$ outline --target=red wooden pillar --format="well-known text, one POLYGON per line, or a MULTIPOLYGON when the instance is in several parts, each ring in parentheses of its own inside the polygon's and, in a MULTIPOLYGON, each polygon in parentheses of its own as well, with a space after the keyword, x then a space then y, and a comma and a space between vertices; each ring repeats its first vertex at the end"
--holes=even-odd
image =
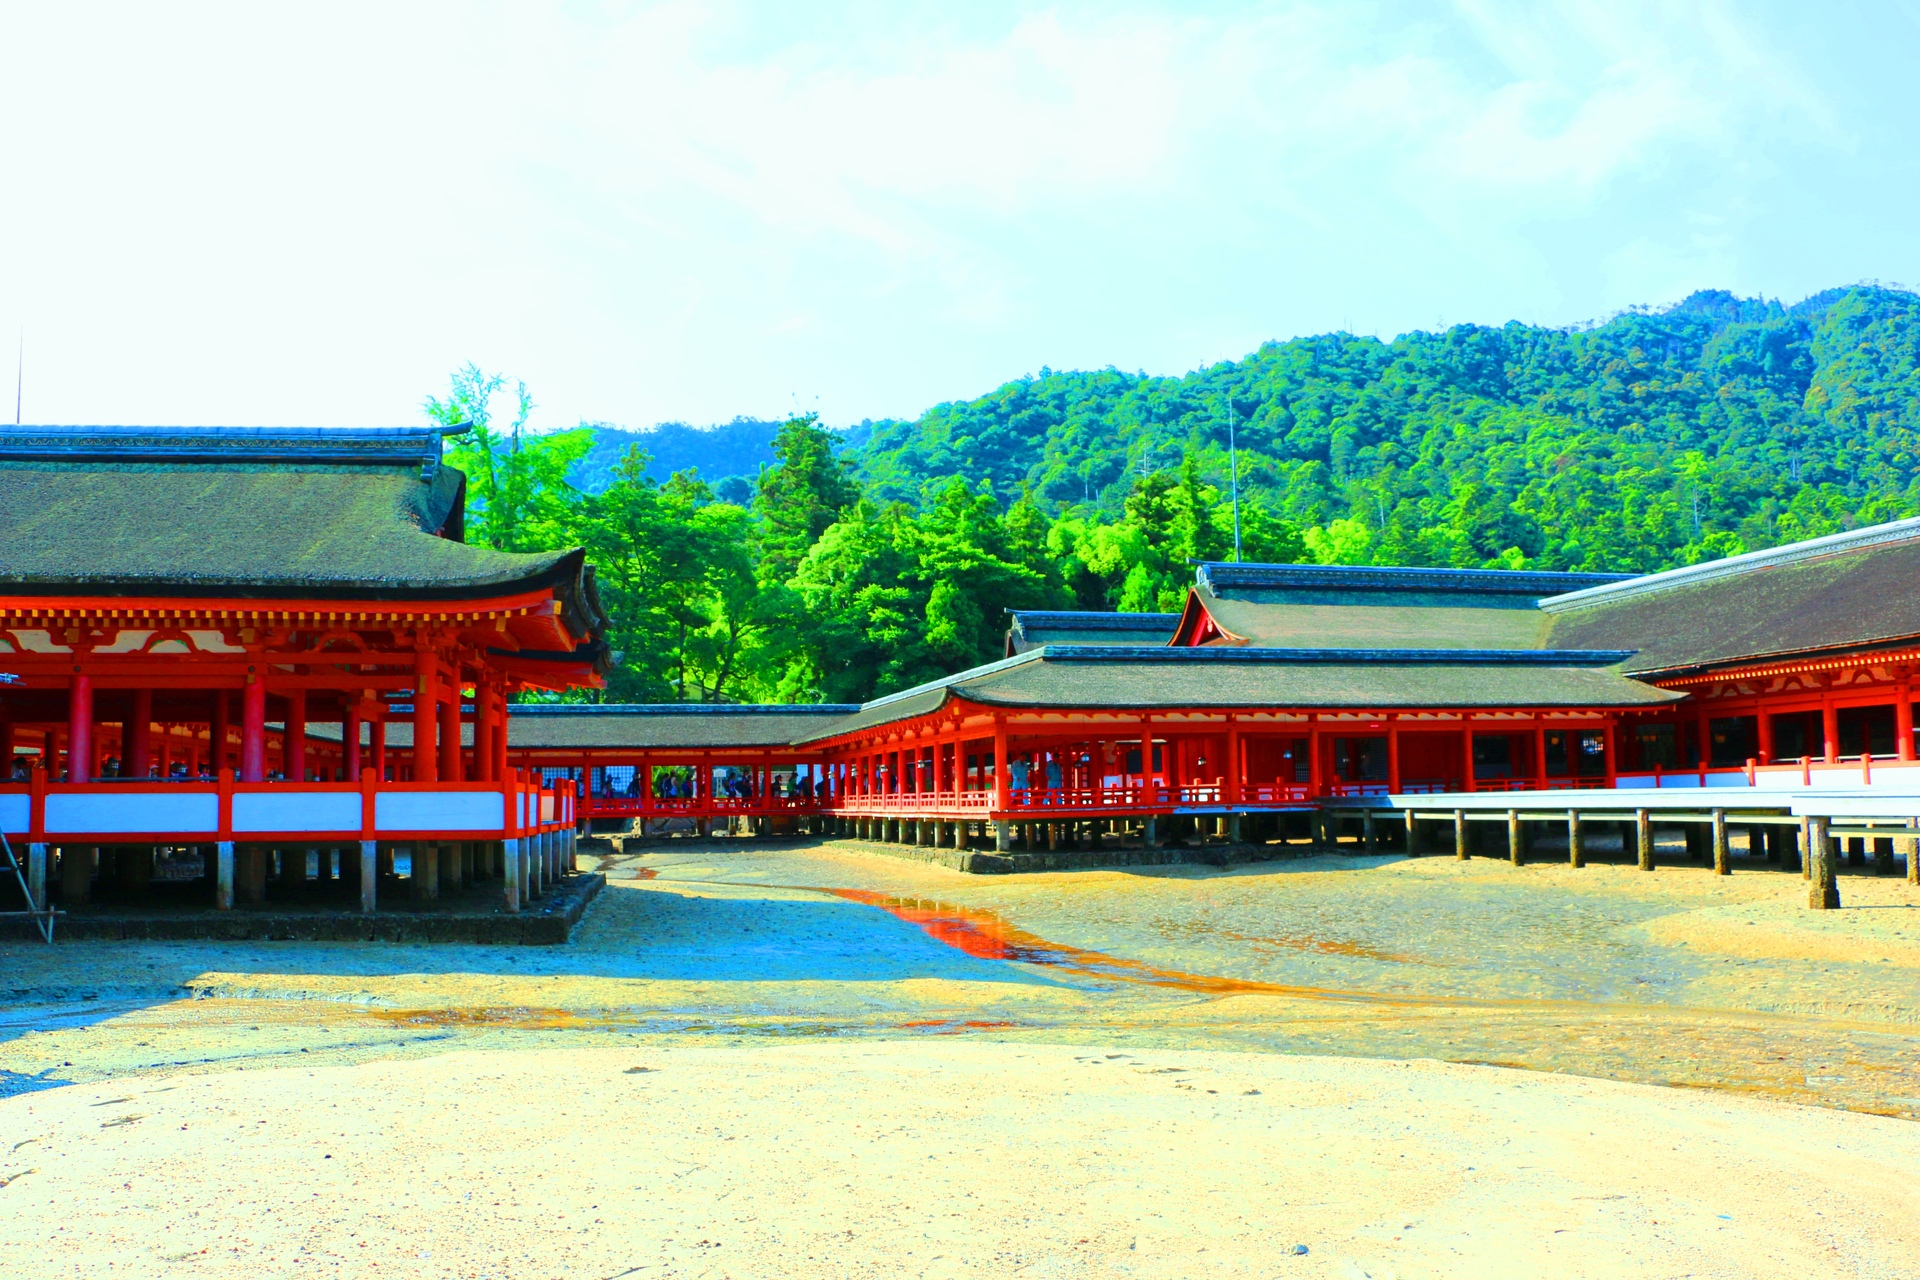
POLYGON ((1604 733, 1604 752, 1605 784, 1610 789, 1617 787, 1619 770, 1617 725, 1611 717, 1605 724, 1604 733))
POLYGON ((242 695, 241 760, 240 781, 254 783, 265 781, 267 768, 266 719, 266 691, 264 682, 257 674, 249 676, 242 695))
POLYGON ((346 707, 343 724, 343 764, 345 780, 356 783, 361 776, 363 715, 360 705, 353 701, 346 707))
POLYGON ((1837 718, 1837 709, 1830 694, 1823 698, 1822 719, 1824 750, 1824 760, 1829 763, 1837 762, 1839 756, 1839 736, 1837 718))
POLYGON ((13 776, 14 765, 16 761, 17 735, 16 725, 10 720, 0 722, 0 780, 10 780, 13 776))
MULTIPOLYGON (((1322 736, 1316 720, 1310 722, 1308 739, 1309 791, 1312 796, 1325 795, 1326 787, 1325 771, 1322 756, 1322 736)), ((1393 730, 1394 737, 1390 737, 1390 763, 1396 771, 1398 763, 1397 748, 1397 730, 1393 730)))
POLYGON ((90 781, 93 737, 93 693, 90 677, 76 672, 69 680, 69 713, 67 739, 68 775, 71 781, 90 781))
POLYGON ((1548 786, 1547 764, 1545 751, 1546 743, 1545 726, 1536 722, 1533 737, 1533 772, 1537 790, 1545 790, 1548 786))
POLYGON ((1397 720, 1390 720, 1387 725, 1388 775, 1388 790, 1390 794, 1400 794, 1402 785, 1400 735, 1397 720))
POLYGON ((143 778, 150 776, 152 765, 151 739, 152 695, 149 689, 140 689, 133 693, 131 714, 125 728, 123 774, 128 777, 143 778))
POLYGON ((1712 742, 1710 710, 1703 704, 1699 709, 1697 717, 1698 752, 1697 765, 1702 768, 1712 767, 1712 742))
POLYGON ((494 708, 494 734, 493 741, 494 762, 493 782, 503 782, 509 778, 509 757, 511 712, 502 689, 496 685, 492 691, 492 700, 494 708))
POLYGON ((457 686, 447 691, 449 696, 437 702, 440 735, 439 752, 439 781, 458 782, 462 780, 462 725, 460 692, 457 686))
POLYGON ((1474 748, 1475 732, 1469 724, 1462 731, 1464 766, 1464 776, 1463 787, 1466 792, 1471 793, 1477 791, 1474 763, 1474 748))
POLYGON ((1907 678, 1903 676, 1897 688, 1896 713, 1896 757, 1903 761, 1914 760, 1913 708, 1911 690, 1907 678))
POLYGON ((376 708, 370 724, 370 744, 373 770, 377 782, 387 781, 388 752, 387 747, 387 705, 382 701, 376 708))
POLYGON ((1227 804, 1239 804, 1243 796, 1244 769, 1242 759, 1242 740, 1237 717, 1229 715, 1227 722, 1225 800, 1227 804))
POLYGON ((307 782, 306 727, 307 722, 306 690, 294 689, 287 692, 287 708, 283 741, 283 773, 287 780, 295 782, 307 782))
POLYGON ((993 728, 994 776, 994 795, 993 804, 996 811, 1005 812, 1010 806, 1010 783, 1008 769, 1008 736, 1004 720, 996 717, 993 728))
POLYGON ((435 782, 439 781, 436 726, 439 697, 438 664, 436 655, 429 649, 421 648, 416 657, 416 674, 412 711, 413 741, 411 754, 412 782, 435 782))
POLYGON ((226 690, 217 690, 213 693, 212 716, 209 726, 209 771, 216 775, 220 769, 228 767, 227 749, 231 731, 230 700, 226 690))
POLYGON ((1775 746, 1772 717, 1765 704, 1756 702, 1756 710, 1759 762, 1763 764, 1773 763, 1775 746))

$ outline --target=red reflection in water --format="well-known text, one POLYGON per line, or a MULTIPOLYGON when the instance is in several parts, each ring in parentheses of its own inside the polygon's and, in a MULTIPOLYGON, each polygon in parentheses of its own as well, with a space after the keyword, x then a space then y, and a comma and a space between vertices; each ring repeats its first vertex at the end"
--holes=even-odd
POLYGON ((991 911, 859 889, 825 888, 816 891, 873 906, 919 927, 931 937, 976 958, 1055 966, 1085 976, 1157 985, 1213 994, 1256 992, 1299 994, 1305 989, 1274 984, 1201 975, 1165 969, 1101 953, 1050 942, 1013 925, 991 911))
POLYGON ((640 868, 636 870, 635 878, 642 880, 651 880, 656 878, 658 874, 657 868, 640 868))

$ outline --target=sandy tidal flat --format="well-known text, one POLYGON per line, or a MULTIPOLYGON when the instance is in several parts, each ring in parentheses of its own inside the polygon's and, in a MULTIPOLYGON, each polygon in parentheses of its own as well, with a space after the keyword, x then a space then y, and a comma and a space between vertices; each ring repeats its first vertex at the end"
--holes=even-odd
POLYGON ((8 1277, 398 1275, 431 1277, 1460 1276, 1908 1276, 1920 1273, 1920 1127, 1899 1120, 1495 1068, 1211 1052, 1108 1051, 960 1041, 476 1052, 339 1067, 232 1072, 31 1093, 0 1103, 0 1148, 26 1158, 5 1189, 0 1272, 8 1277))

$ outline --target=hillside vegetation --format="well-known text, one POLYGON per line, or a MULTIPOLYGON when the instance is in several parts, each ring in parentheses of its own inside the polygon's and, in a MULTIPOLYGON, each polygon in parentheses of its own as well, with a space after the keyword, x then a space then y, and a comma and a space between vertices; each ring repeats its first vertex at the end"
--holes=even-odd
POLYGON ((976 399, 835 433, 804 417, 779 426, 736 419, 724 448, 699 449, 701 431, 617 434, 601 427, 536 437, 489 423, 484 392, 503 380, 463 370, 435 417, 479 424, 455 462, 470 473, 469 529, 502 548, 581 544, 592 551, 625 657, 607 698, 863 699, 999 656, 1005 607, 1178 608, 1194 560, 1232 557, 1229 430, 1238 446, 1242 558, 1333 563, 1651 571, 1906 515, 1920 509, 1920 295, 1859 286, 1823 293, 1791 307, 1714 292, 1582 330, 1465 326, 1389 342, 1339 333, 1268 344, 1248 357, 1177 377, 1043 370, 976 399), (768 450, 774 460, 747 482, 736 469, 768 450), (692 463, 662 467, 653 445, 692 463))

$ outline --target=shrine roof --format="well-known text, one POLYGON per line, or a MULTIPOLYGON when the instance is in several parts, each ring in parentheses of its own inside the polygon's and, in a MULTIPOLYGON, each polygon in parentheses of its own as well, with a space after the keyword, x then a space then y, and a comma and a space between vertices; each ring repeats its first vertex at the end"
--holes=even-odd
POLYGON ((1920 638, 1920 520, 1910 518, 1548 598, 1540 607, 1551 623, 1549 642, 1562 647, 1619 646, 1640 650, 1624 666, 1631 673, 1650 676, 1814 654, 1896 645, 1920 638))
POLYGON ((561 597, 577 635, 605 627, 583 552, 577 549, 521 554, 463 543, 464 475, 440 463, 444 429, 14 427, 0 429, 0 596, 118 595, 266 598, 474 599, 552 588, 561 597))
POLYGON ((1172 644, 1279 647, 1540 648, 1546 643, 1550 624, 1537 605, 1544 597, 1621 581, 1626 575, 1388 567, 1206 563, 1197 567, 1195 583, 1172 644))
POLYGON ((1622 675, 1619 665, 1631 655, 1621 651, 1270 648, 1143 648, 1131 646, 1041 646, 1026 653, 870 702, 845 719, 822 726, 800 741, 813 741, 931 713, 955 699, 1009 709, 1122 710, 1269 708, 1284 709, 1616 709, 1660 706, 1682 697, 1622 675))
POLYGON ((780 747, 860 710, 854 704, 669 704, 515 704, 509 707, 508 742, 512 749, 634 749, 780 747))
POLYGON ((1007 641, 1007 655, 1012 656, 1042 644, 1165 645, 1171 640, 1180 618, 1180 614, 1124 612, 1010 610, 1005 611, 1010 619, 1007 641))

